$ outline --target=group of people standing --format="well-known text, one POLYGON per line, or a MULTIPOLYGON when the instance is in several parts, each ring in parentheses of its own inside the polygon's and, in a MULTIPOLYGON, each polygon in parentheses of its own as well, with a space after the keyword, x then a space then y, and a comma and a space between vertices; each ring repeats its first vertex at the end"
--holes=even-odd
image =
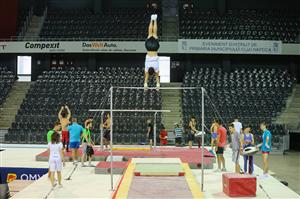
MULTIPOLYGON (((62 168, 65 164, 64 159, 65 152, 69 152, 69 148, 71 149, 73 165, 77 165, 79 161, 79 154, 78 150, 81 144, 82 147, 81 164, 82 167, 95 167, 91 163, 94 152, 93 148, 94 143, 91 137, 92 119, 85 120, 84 127, 77 123, 77 118, 71 116, 71 112, 68 106, 62 106, 58 114, 59 121, 55 122, 54 127, 47 134, 49 161, 49 175, 52 186, 55 187, 54 175, 57 171, 57 175, 59 187, 62 187, 61 182, 61 172, 62 168), (84 165, 87 158, 88 158, 89 165, 84 165)), ((243 127, 241 123, 236 119, 227 126, 231 136, 232 160, 235 164, 235 173, 248 173, 253 175, 254 167, 253 155, 243 154, 243 151, 246 147, 255 146, 255 142, 251 127, 247 125, 243 127), (239 159, 240 155, 243 155, 244 161, 244 165, 243 170, 240 168, 239 159)), ((217 156, 217 161, 218 167, 215 171, 217 172, 226 171, 224 152, 227 146, 227 131, 225 127, 219 119, 215 119, 212 124, 210 129, 211 137, 211 149, 217 156)), ((264 122, 260 124, 260 128, 263 132, 262 139, 263 142, 261 148, 263 160, 263 169, 264 173, 260 178, 264 178, 268 177, 268 170, 269 166, 268 161, 268 157, 271 150, 271 142, 272 136, 271 132, 267 129, 267 126, 264 122)), ((195 140, 195 135, 199 134, 195 117, 191 117, 187 135, 189 148, 192 148, 193 141, 195 140)), ((103 136, 104 144, 107 149, 110 142, 110 127, 111 123, 109 113, 107 113, 103 125, 102 125, 104 132, 103 136)), ((175 123, 174 130, 175 140, 176 146, 181 145, 184 131, 182 127, 177 123, 175 123)), ((152 147, 154 136, 154 127, 151 120, 147 120, 147 137, 149 140, 150 148, 152 147)), ((159 135, 161 145, 167 145, 167 136, 168 134, 163 127, 159 135)), ((197 137, 198 147, 201 147, 201 135, 197 137)))
MULTIPOLYGON (((253 154, 243 154, 244 149, 251 147, 256 147, 257 152, 259 149, 255 144, 255 139, 250 125, 246 125, 243 127, 242 123, 238 119, 234 119, 234 121, 228 125, 228 129, 230 133, 231 141, 229 145, 232 150, 232 160, 235 165, 235 173, 248 173, 254 176, 254 161, 253 154), (244 163, 243 169, 241 169, 239 162, 239 157, 243 155, 244 163)), ((211 146, 212 152, 216 154, 218 167, 215 171, 218 172, 223 172, 227 171, 225 164, 224 152, 228 146, 227 141, 227 130, 226 128, 219 119, 215 119, 212 123, 210 128, 211 138, 211 146)), ((267 129, 267 125, 264 121, 260 125, 260 130, 263 132, 262 139, 261 149, 263 161, 263 174, 260 178, 264 178, 268 177, 269 161, 269 154, 271 151, 271 144, 272 136, 271 132, 267 129)), ((197 123, 196 119, 193 115, 190 119, 188 128, 186 132, 187 134, 187 139, 189 148, 191 149, 194 141, 196 140, 199 148, 201 147, 202 136, 202 132, 197 129, 197 123)), ((178 123, 175 123, 174 132, 175 138, 175 142, 176 146, 181 145, 183 137, 184 131, 182 127, 180 127, 178 123)), ((167 133, 163 127, 159 135, 161 145, 167 145, 167 133)), ((148 137, 150 141, 150 146, 151 148, 153 137, 153 126, 150 120, 148 120, 148 137)))
MULTIPOLYGON (((189 121, 189 125, 187 133, 187 137, 188 145, 191 150, 193 143, 196 137, 199 149, 201 146, 201 134, 197 134, 200 132, 196 129, 197 121, 196 123, 196 119, 193 115, 189 121)), ((184 138, 184 134, 185 132, 183 128, 184 127, 181 127, 179 123, 175 122, 174 125, 173 133, 175 137, 175 145, 178 146, 182 146, 184 138)), ((159 135, 161 145, 168 145, 167 138, 168 140, 167 133, 164 127, 162 127, 162 128, 159 135)), ((150 146, 152 142, 151 140, 150 144, 150 146)), ((148 130, 150 130, 149 127, 148 130)))
MULTIPOLYGON (((235 119, 234 122, 230 123, 228 127, 230 134, 231 139, 230 146, 232 150, 232 160, 235 164, 235 173, 248 173, 254 176, 254 163, 253 154, 243 154, 244 149, 248 147, 255 147, 255 141, 254 136, 252 132, 251 126, 248 125, 242 126, 242 123, 235 119), (244 163, 243 171, 241 168, 239 162, 240 155, 243 155, 244 163)), ((227 130, 222 124, 220 120, 214 120, 211 126, 211 145, 212 149, 217 155, 218 168, 216 172, 226 171, 225 160, 223 155, 227 145, 227 130)), ((259 177, 263 179, 268 177, 269 161, 269 154, 271 151, 271 142, 272 136, 271 132, 267 129, 267 125, 264 121, 260 125, 261 132, 263 132, 261 149, 263 161, 263 174, 259 177)), ((258 148, 255 149, 259 150, 258 148)))
MULTIPOLYGON (((62 187, 61 180, 61 172, 62 168, 65 164, 64 158, 64 154, 68 152, 70 148, 71 149, 73 165, 77 165, 79 161, 79 153, 78 149, 82 146, 81 163, 81 167, 94 167, 91 162, 94 154, 94 148, 93 150, 94 143, 91 136, 91 130, 93 123, 93 119, 87 119, 84 123, 84 127, 77 122, 77 117, 71 116, 71 112, 68 106, 62 106, 58 114, 59 121, 55 122, 54 127, 47 134, 48 149, 49 159, 49 171, 48 175, 50 179, 53 189, 55 185, 54 178, 55 171, 57 175, 59 187, 62 187), (88 165, 84 165, 87 158, 88 160, 88 165)), ((105 134, 104 138, 106 146, 109 141, 110 123, 109 116, 108 114, 106 121, 103 125, 105 130, 105 134)))

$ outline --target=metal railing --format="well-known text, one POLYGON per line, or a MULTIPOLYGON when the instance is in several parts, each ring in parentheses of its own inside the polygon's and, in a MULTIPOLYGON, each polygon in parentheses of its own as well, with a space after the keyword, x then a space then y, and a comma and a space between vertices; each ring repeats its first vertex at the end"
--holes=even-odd
POLYGON ((42 21, 43 22, 39 25, 38 30, 38 34, 36 35, 39 35, 42 30, 44 22, 45 22, 48 12, 48 7, 45 7, 43 14, 42 21))
MULTIPOLYGON (((132 38, 118 37, 94 37, 96 38, 90 37, 72 37, 68 38, 60 37, 44 37, 46 38, 40 37, 25 37, 24 34, 26 33, 27 27, 23 29, 22 29, 21 33, 17 36, 12 36, 9 38, 0 38, 0 41, 144 41, 147 39, 145 38, 138 38, 130 37, 132 38)), ((158 41, 169 42, 176 42, 180 39, 188 39, 181 36, 180 37, 176 36, 160 36, 158 41)), ((293 42, 295 43, 283 43, 286 44, 300 44, 300 40, 298 41, 293 42)))
MULTIPOLYGON (((16 41, 21 40, 24 36, 27 31, 29 25, 33 15, 33 7, 31 7, 27 16, 26 17, 26 18, 23 24, 20 32, 20 33, 15 37, 19 39, 14 41, 16 41)), ((11 39, 10 41, 12 41, 11 39)))
MULTIPOLYGON (((56 37, 45 38, 41 37, 27 37, 19 35, 20 36, 13 36, 9 38, 5 39, 0 39, 0 41, 21 41, 19 40, 28 41, 144 41, 147 39, 145 38, 135 38, 113 37, 103 37, 99 38, 85 37, 74 37, 70 38, 56 37)), ((160 39, 158 40, 168 42, 177 41, 178 39, 178 37, 174 36, 162 36, 158 38, 160 39)))

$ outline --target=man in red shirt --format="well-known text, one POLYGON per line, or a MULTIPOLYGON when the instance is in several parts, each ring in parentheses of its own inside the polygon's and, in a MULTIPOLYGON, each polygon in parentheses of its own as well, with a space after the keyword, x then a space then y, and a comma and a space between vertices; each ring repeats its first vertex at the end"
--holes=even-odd
POLYGON ((224 156, 223 156, 225 145, 226 147, 227 134, 227 130, 223 127, 221 122, 220 120, 216 120, 217 128, 217 138, 216 142, 217 144, 217 148, 216 152, 217 156, 218 170, 217 168, 216 172, 225 171, 226 171, 225 162, 224 156), (221 170, 221 166, 222 164, 222 168, 221 170))

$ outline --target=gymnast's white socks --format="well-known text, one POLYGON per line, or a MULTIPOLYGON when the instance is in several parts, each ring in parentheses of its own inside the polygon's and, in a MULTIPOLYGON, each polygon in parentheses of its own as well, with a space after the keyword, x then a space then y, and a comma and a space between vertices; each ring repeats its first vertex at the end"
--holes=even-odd
POLYGON ((151 17, 151 21, 156 21, 157 19, 157 14, 152 14, 151 17))

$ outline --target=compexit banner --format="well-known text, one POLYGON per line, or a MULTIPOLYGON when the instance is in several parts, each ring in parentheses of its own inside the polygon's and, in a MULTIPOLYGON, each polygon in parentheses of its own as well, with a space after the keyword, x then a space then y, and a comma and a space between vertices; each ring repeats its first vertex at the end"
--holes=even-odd
POLYGON ((141 52, 145 51, 144 42, 134 42, 134 46, 132 42, 96 42, 98 41, 92 42, 63 42, 59 41, 47 42, 41 42, 29 41, 27 42, 0 42, 0 53, 22 53, 26 52, 31 53, 80 53, 88 52, 86 53, 101 52, 107 52, 111 53, 118 52, 124 52, 128 53, 135 52, 141 52))
POLYGON ((254 40, 199 40, 187 39, 178 40, 178 53, 192 53, 215 54, 282 54, 282 41, 276 41, 254 40))

